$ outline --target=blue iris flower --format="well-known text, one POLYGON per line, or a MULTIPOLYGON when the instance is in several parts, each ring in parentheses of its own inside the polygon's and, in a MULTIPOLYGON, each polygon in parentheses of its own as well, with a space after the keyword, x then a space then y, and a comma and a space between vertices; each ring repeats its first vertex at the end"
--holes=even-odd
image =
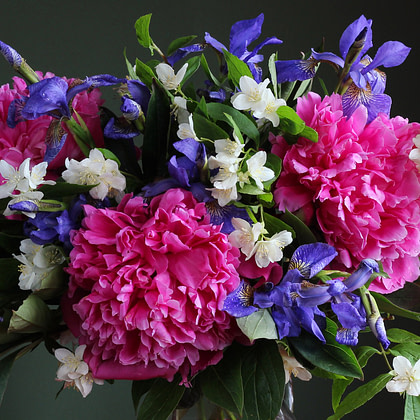
POLYGON ((342 35, 339 45, 341 57, 331 52, 325 52, 319 53, 313 50, 310 58, 306 60, 299 60, 277 61, 276 66, 278 82, 281 83, 287 81, 304 80, 314 77, 317 64, 322 61, 330 63, 339 68, 343 69, 338 92, 343 94, 343 110, 345 115, 349 117, 361 105, 366 106, 368 113, 368 122, 372 121, 381 111, 389 115, 391 104, 391 98, 385 94, 386 75, 377 69, 379 66, 392 67, 400 65, 406 58, 411 49, 398 41, 388 41, 381 46, 373 59, 365 53, 372 47, 372 20, 368 20, 363 15, 348 26, 342 35))

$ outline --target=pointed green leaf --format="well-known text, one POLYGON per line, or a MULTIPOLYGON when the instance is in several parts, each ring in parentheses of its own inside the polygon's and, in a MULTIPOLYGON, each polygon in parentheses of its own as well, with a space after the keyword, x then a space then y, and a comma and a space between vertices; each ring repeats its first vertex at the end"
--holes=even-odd
POLYGON ((336 337, 337 327, 334 322, 327 318, 327 326, 323 333, 326 340, 325 345, 321 342, 313 335, 303 330, 299 337, 289 337, 289 342, 295 351, 301 355, 312 364, 332 373, 349 377, 363 379, 363 373, 357 360, 352 350, 347 346, 337 343, 335 337, 336 337))
POLYGON ((186 36, 180 37, 171 42, 167 50, 167 56, 170 56, 180 48, 186 46, 191 43, 190 42, 196 38, 196 35, 189 35, 191 36, 186 36))
POLYGON ((187 80, 192 77, 195 72, 197 71, 200 66, 200 56, 196 56, 191 58, 187 61, 188 65, 185 75, 181 83, 181 86, 184 85, 187 80))
POLYGON ((404 330, 396 328, 391 329, 387 330, 387 336, 390 341, 396 343, 408 343, 406 342, 420 343, 420 336, 404 330))
POLYGON ((412 364, 417 362, 419 360, 420 356, 420 345, 410 342, 405 343, 399 344, 389 349, 390 353, 394 356, 396 356, 400 355, 405 357, 409 359, 412 364))
POLYGON ((394 305, 406 311, 417 312, 420 316, 420 280, 412 283, 407 282, 404 284, 404 288, 398 290, 390 294, 386 295, 387 299, 394 305))
POLYGON ((216 124, 208 119, 197 113, 194 113, 193 116, 194 130, 199 138, 204 138, 212 140, 224 139, 228 139, 229 135, 221 128, 216 124))
POLYGON ((135 28, 138 42, 145 48, 149 48, 153 55, 153 51, 152 46, 153 42, 150 36, 149 31, 149 27, 152 14, 148 14, 139 18, 135 23, 135 28))
POLYGON ((279 127, 283 132, 288 133, 294 135, 298 135, 304 130, 305 126, 304 122, 293 109, 287 106, 280 106, 276 112, 280 119, 279 127))
POLYGON ((288 100, 290 96, 293 91, 296 81, 292 82, 285 82, 280 85, 279 86, 279 96, 286 101, 288 100))
POLYGON ((276 418, 280 410, 283 398, 285 378, 282 358, 281 358, 277 343, 273 340, 258 340, 251 348, 244 359, 242 366, 242 372, 244 387, 244 420, 264 420, 276 418))
POLYGON ((203 393, 207 398, 216 404, 230 411, 242 414, 244 401, 244 395, 241 371, 241 367, 244 350, 243 346, 233 345, 224 352, 223 359, 217 365, 207 367, 199 376, 200 385, 203 393))
POLYGON ((151 420, 167 420, 168 416, 174 411, 184 392, 185 388, 179 385, 179 378, 174 380, 173 382, 169 382, 163 379, 159 378, 153 384, 145 396, 139 408, 137 419, 142 420, 146 419, 151 420))
POLYGON ((156 83, 153 83, 152 95, 149 102, 143 140, 142 161, 143 173, 148 181, 154 180, 156 176, 164 176, 166 173, 166 169, 168 142, 170 123, 170 103, 166 91, 156 83))
POLYGON ((200 59, 201 63, 201 67, 202 67, 207 77, 214 85, 219 87, 221 84, 219 80, 218 80, 216 76, 214 76, 210 69, 207 61, 204 54, 202 54, 200 59))
MULTIPOLYGON (((381 312, 384 312, 403 317, 420 321, 420 314, 419 312, 404 308, 399 306, 389 299, 392 299, 392 294, 385 296, 375 292, 370 292, 375 299, 381 312)), ((398 298, 397 302, 402 303, 398 298)), ((406 286, 411 283, 406 283, 405 287, 406 286)))
POLYGON ((243 333, 252 341, 261 338, 278 340, 278 337, 276 325, 268 309, 262 309, 255 312, 250 315, 236 319, 237 324, 243 333))
POLYGON ((420 420, 420 396, 415 396, 407 395, 406 397, 404 415, 404 420, 420 420))
POLYGON ((354 391, 348 394, 341 403, 338 407, 334 415, 330 416, 327 420, 339 420, 345 415, 349 413, 363 405, 367 402, 383 389, 392 377, 390 374, 383 374, 378 376, 378 377, 359 387, 354 391))
POLYGON ((156 79, 155 73, 153 71, 147 64, 138 59, 136 59, 136 74, 139 79, 150 89, 151 89, 153 84, 153 80, 156 79))
POLYGON ((311 128, 312 127, 305 126, 305 127, 299 134, 300 137, 303 137, 313 142, 318 142, 318 132, 311 128))
POLYGON ((273 88, 273 92, 275 97, 277 98, 278 96, 278 90, 277 73, 276 69, 275 62, 277 58, 277 53, 273 53, 270 57, 268 61, 268 67, 273 88))
POLYGON ((211 118, 216 121, 224 121, 231 125, 234 128, 232 125, 232 118, 240 132, 244 134, 256 142, 257 148, 260 140, 260 134, 258 130, 254 121, 241 112, 232 107, 225 104, 213 102, 207 104, 208 111, 211 118), (228 114, 230 118, 227 116, 228 114))
POLYGON ((281 219, 286 223, 292 227, 296 234, 296 238, 297 246, 300 245, 317 242, 317 239, 308 226, 299 218, 293 214, 286 210, 284 214, 281 215, 281 219))
POLYGON ((124 49, 123 54, 126 64, 129 77, 134 80, 138 79, 137 74, 136 76, 135 70, 133 66, 129 61, 126 54, 126 49, 124 49))
POLYGON ((270 214, 265 212, 264 215, 264 225, 270 236, 271 236, 284 230, 286 230, 292 233, 292 236, 294 239, 296 235, 293 228, 289 225, 280 219, 270 214))
POLYGON ((56 185, 43 185, 39 190, 44 193, 44 198, 52 200, 53 199, 62 199, 65 197, 86 193, 87 193, 96 185, 83 185, 73 184, 65 182, 56 182, 56 185))
POLYGON ((7 356, 1 360, 0 361, 0 406, 2 403, 3 399, 7 386, 7 385, 11 370, 17 354, 20 351, 16 351, 7 356))
POLYGON ((248 76, 253 78, 252 74, 247 64, 245 63, 236 56, 232 54, 226 50, 223 50, 224 55, 228 68, 228 77, 236 87, 239 87, 239 81, 242 76, 248 76))

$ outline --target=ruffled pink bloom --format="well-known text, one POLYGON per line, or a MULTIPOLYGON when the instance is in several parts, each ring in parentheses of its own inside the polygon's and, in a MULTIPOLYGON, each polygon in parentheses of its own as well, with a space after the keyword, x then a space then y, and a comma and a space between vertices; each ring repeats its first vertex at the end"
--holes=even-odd
POLYGON ((272 152, 283 158, 283 171, 275 187, 274 196, 279 209, 293 211, 313 206, 318 224, 327 242, 337 249, 341 263, 348 268, 355 268, 362 259, 369 258, 382 261, 384 269, 391 278, 377 278, 370 286, 371 290, 387 293, 403 287, 404 283, 414 281, 419 277, 420 227, 420 174, 408 156, 413 146, 413 138, 420 133, 420 123, 410 123, 401 117, 391 118, 381 114, 367 126, 367 116, 365 108, 361 107, 348 119, 343 115, 340 95, 322 98, 311 92, 306 98, 301 98, 298 103, 297 112, 307 125, 315 129, 320 136, 317 144, 302 138, 290 147, 282 137, 272 138, 272 152))
MULTIPOLYGON (((14 77, 13 88, 6 84, 0 87, 0 159, 5 160, 10 164, 17 167, 27 158, 31 158, 31 166, 43 161, 46 147, 45 142, 46 133, 50 123, 53 118, 49 116, 43 116, 34 120, 19 122, 14 129, 7 126, 8 109, 11 102, 22 95, 28 96, 26 81, 18 77, 14 77)), ((92 91, 79 93, 73 100, 73 108, 82 116, 99 148, 103 145, 103 137, 100 124, 99 107, 104 102, 98 89, 92 91)), ((69 135, 63 148, 55 159, 49 165, 49 170, 62 167, 66 157, 82 160, 83 156, 72 135, 69 135)), ((49 78, 54 76, 51 72, 44 75, 37 73, 42 78, 49 78)), ((3 180, 0 175, 0 184, 3 180)), ((69 83, 73 81, 65 79, 69 83)))
POLYGON ((176 372, 180 372, 184 381, 207 366, 219 362, 223 351, 240 333, 233 318, 222 310, 225 297, 239 285, 239 276, 236 269, 239 263, 239 250, 230 244, 226 235, 220 231, 220 226, 211 225, 204 203, 198 203, 188 191, 173 189, 153 199, 148 206, 141 197, 126 196, 116 209, 97 209, 86 205, 82 229, 73 232, 69 271, 70 277, 69 293, 62 303, 65 321, 81 344, 87 344, 84 358, 96 378, 130 379, 135 380, 162 377, 172 380, 176 372))

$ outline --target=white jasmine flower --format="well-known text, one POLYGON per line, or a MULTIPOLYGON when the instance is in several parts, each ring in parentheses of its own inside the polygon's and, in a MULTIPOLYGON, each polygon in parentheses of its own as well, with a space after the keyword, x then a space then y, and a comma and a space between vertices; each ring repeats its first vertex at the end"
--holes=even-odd
POLYGON ((276 127, 278 126, 280 121, 277 112, 278 107, 286 105, 286 102, 282 99, 276 99, 273 93, 270 89, 266 89, 262 94, 261 101, 261 108, 254 111, 253 116, 257 118, 263 118, 267 119, 272 122, 273 126, 276 127))
POLYGON ((420 396, 420 360, 417 361, 413 367, 409 360, 403 356, 396 356, 393 361, 393 369, 390 373, 395 377, 385 385, 389 392, 397 392, 401 393, 405 392, 409 395, 416 396, 420 396))
POLYGON ((416 164, 418 170, 420 171, 420 135, 418 135, 413 139, 414 145, 417 147, 412 150, 411 150, 409 154, 409 158, 416 164))
POLYGON ((84 362, 83 357, 86 345, 82 345, 76 348, 75 353, 73 353, 67 349, 63 348, 56 349, 54 353, 56 358, 59 360, 60 364, 56 374, 57 380, 66 382, 65 387, 74 387, 78 389, 84 398, 91 392, 94 383, 101 385, 105 382, 104 381, 93 377, 86 362, 84 362))
POLYGON ((220 139, 214 141, 215 149, 218 158, 220 157, 225 160, 230 158, 237 159, 240 155, 245 145, 240 142, 236 135, 234 135, 235 142, 229 139, 220 139))
POLYGON ((47 171, 48 162, 43 162, 36 165, 30 171, 29 164, 24 167, 24 175, 28 182, 30 189, 36 189, 39 185, 43 184, 54 185, 56 182, 51 180, 47 181, 43 181, 47 171))
POLYGON ((241 110, 249 110, 253 111, 258 110, 261 106, 261 101, 263 93, 266 90, 269 83, 269 79, 265 79, 262 83, 258 83, 252 78, 248 76, 242 76, 239 81, 240 88, 241 92, 237 93, 233 96, 231 100, 232 104, 236 109, 241 110))
POLYGON ((254 254, 257 266, 261 268, 267 267, 270 263, 280 261, 283 256, 283 248, 292 242, 292 236, 290 232, 286 231, 281 232, 277 233, 270 238, 257 241, 249 255, 247 256, 247 260, 250 259, 254 254))
POLYGON ((280 351, 283 360, 285 375, 285 383, 289 382, 292 375, 297 378, 304 381, 309 381, 312 377, 311 373, 300 364, 295 358, 291 356, 282 348, 280 351))
POLYGON ((169 65, 165 63, 161 63, 156 66, 156 72, 159 79, 165 88, 169 90, 174 90, 178 88, 184 77, 189 63, 185 63, 179 71, 175 75, 174 69, 169 65))
POLYGON ((179 124, 186 123, 187 123, 189 118, 190 114, 187 109, 187 100, 184 98, 180 96, 175 96, 173 100, 173 106, 172 111, 173 113, 176 117, 179 124))
POLYGON ((44 246, 36 244, 30 239, 22 240, 19 248, 22 253, 21 255, 12 255, 20 262, 19 269, 20 273, 19 280, 19 287, 23 290, 30 290, 35 291, 40 289, 43 281, 54 268, 63 263, 65 259, 59 248, 53 245, 44 246))
POLYGON ((260 151, 247 160, 248 174, 255 182, 258 187, 262 190, 264 189, 262 182, 267 181, 273 178, 275 174, 273 170, 264 166, 267 159, 267 155, 265 151, 260 151))
POLYGON ((240 198, 235 185, 232 188, 222 189, 215 188, 207 189, 212 192, 211 193, 212 197, 218 200, 218 204, 222 207, 227 205, 229 202, 237 200, 240 198))
POLYGON ((209 169, 218 169, 217 174, 213 176, 209 179, 214 185, 215 188, 220 189, 228 189, 233 188, 236 184, 238 180, 238 169, 239 159, 234 160, 228 157, 220 156, 219 155, 215 157, 211 156, 208 161, 209 169))
POLYGON ((262 224, 258 222, 251 226, 246 220, 239 218, 232 218, 232 224, 235 230, 229 234, 229 240, 234 247, 240 248, 245 255, 250 257, 253 250, 254 246, 260 235, 264 229, 262 224))
POLYGON ((0 186, 0 199, 5 198, 9 196, 16 190, 23 192, 27 192, 29 189, 29 180, 25 177, 25 173, 29 168, 30 158, 26 158, 21 164, 18 169, 14 168, 14 167, 4 160, 0 160, 0 175, 7 181, 0 186))
POLYGON ((182 139, 191 138, 196 140, 199 141, 199 140, 194 130, 194 127, 192 114, 190 114, 188 118, 188 122, 179 124, 179 127, 177 133, 178 138, 182 139))
POLYGON ((119 171, 117 162, 111 159, 105 159, 102 153, 97 149, 91 149, 89 156, 80 162, 73 159, 64 161, 67 169, 61 175, 66 182, 82 185, 97 185, 88 192, 95 199, 103 200, 107 196, 115 197, 125 189, 126 183, 125 177, 119 171))

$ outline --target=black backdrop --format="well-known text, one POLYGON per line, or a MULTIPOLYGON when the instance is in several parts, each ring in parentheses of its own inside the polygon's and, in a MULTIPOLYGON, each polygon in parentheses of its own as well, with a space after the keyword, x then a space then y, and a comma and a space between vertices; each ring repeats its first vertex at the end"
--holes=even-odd
MULTIPOLYGON (((401 115, 413 121, 420 120, 418 111, 420 47, 418 23, 420 12, 416 2, 401 0, 387 7, 383 2, 355 0, 351 2, 326 1, 218 0, 203 2, 191 0, 162 0, 158 2, 137 0, 114 0, 88 1, 76 0, 64 2, 49 0, 1 0, 0 39, 14 47, 34 69, 53 72, 57 75, 82 78, 88 75, 107 73, 122 77, 126 74, 123 52, 124 47, 131 62, 137 57, 147 61, 149 53, 137 44, 133 23, 142 15, 152 12, 151 33, 156 44, 165 50, 171 40, 180 36, 194 34, 201 39, 206 31, 227 45, 231 25, 238 20, 254 18, 263 11, 265 15, 262 37, 275 35, 285 42, 277 47, 280 59, 293 59, 299 57, 299 52, 317 46, 325 36, 326 50, 338 53, 338 41, 344 28, 362 14, 373 20, 373 52, 385 41, 398 40, 413 48, 404 65, 388 70, 387 93, 393 97, 392 115, 401 115)), ((121 381, 112 385, 96 386, 92 394, 85 399, 73 391, 63 392, 56 401, 55 394, 61 385, 54 381, 56 366, 54 359, 42 348, 16 362, 0 412, 1 420, 46 419, 97 419, 110 420, 134 418, 130 396, 130 383, 121 381)), ((296 413, 299 420, 324 419, 331 414, 329 382, 315 378, 309 383, 295 381, 296 413)), ((388 419, 398 419, 403 417, 402 397, 383 391, 379 399, 345 417, 349 419, 366 418, 372 415, 388 419)), ((8 83, 14 74, 5 61, 0 60, 0 84, 8 83)), ((378 371, 385 372, 386 366, 377 358, 378 371)), ((109 90, 106 97, 113 98, 109 90)))

